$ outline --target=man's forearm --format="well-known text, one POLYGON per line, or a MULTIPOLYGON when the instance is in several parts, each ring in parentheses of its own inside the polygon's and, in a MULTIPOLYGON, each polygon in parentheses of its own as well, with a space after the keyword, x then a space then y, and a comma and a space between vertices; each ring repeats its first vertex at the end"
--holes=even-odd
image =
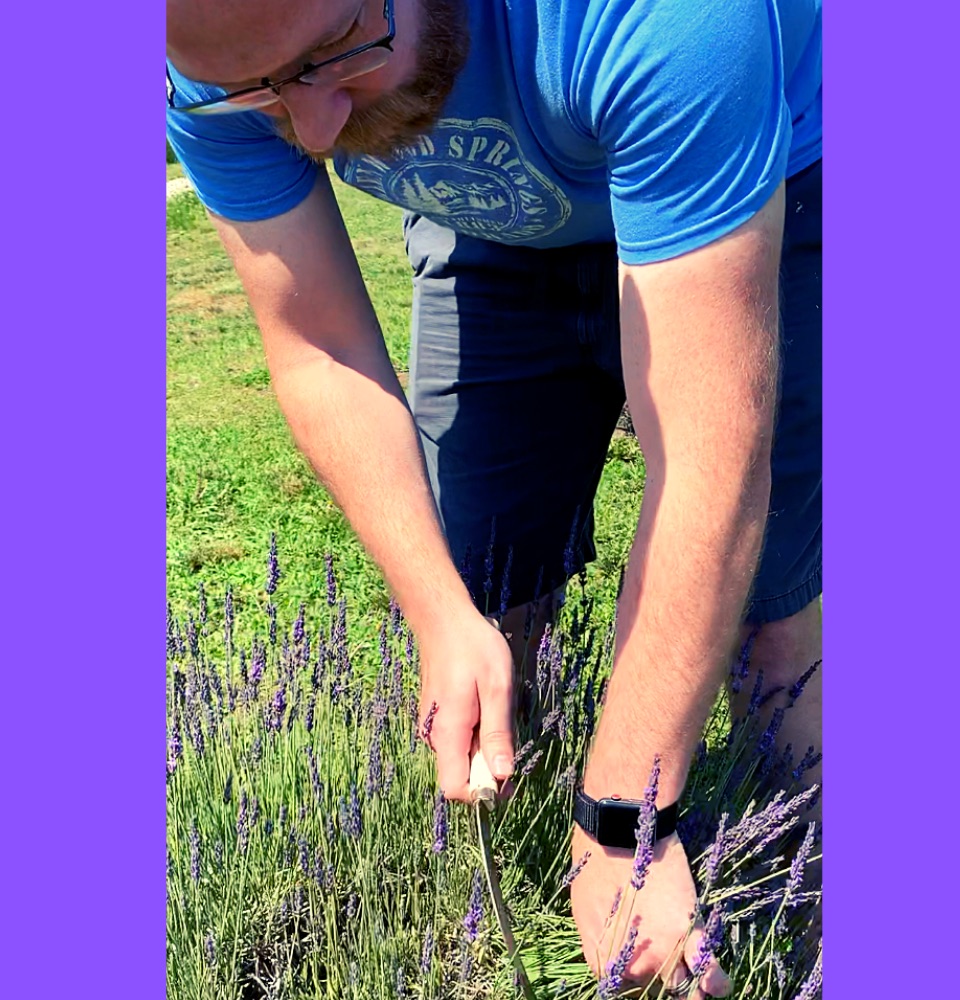
POLYGON ((339 360, 318 352, 314 358, 274 371, 273 379, 279 400, 297 443, 344 513, 367 550, 380 567, 416 633, 422 634, 436 624, 473 613, 473 605, 448 552, 426 476, 416 430, 400 386, 386 358, 370 357, 339 360))
POLYGON ((596 796, 618 793, 626 797, 641 798, 656 753, 662 757, 658 801, 668 805, 681 795, 691 758, 728 664, 759 553, 769 496, 769 462, 745 462, 741 474, 719 481, 691 475, 674 482, 647 484, 639 526, 630 556, 619 603, 615 665, 585 781, 586 793, 596 796))

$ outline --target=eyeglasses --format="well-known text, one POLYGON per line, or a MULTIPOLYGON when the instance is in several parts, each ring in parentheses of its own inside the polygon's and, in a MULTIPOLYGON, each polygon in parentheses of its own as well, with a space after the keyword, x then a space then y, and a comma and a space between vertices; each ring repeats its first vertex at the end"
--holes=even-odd
POLYGON ((382 37, 315 64, 308 63, 296 74, 278 81, 263 78, 259 85, 246 88, 202 101, 180 105, 176 104, 177 92, 170 75, 169 64, 166 73, 168 107, 176 111, 200 114, 215 114, 241 112, 267 107, 277 101, 281 87, 295 83, 312 85, 324 79, 337 82, 345 82, 382 68, 389 60, 395 35, 394 0, 384 0, 383 17, 387 24, 387 33, 382 37))

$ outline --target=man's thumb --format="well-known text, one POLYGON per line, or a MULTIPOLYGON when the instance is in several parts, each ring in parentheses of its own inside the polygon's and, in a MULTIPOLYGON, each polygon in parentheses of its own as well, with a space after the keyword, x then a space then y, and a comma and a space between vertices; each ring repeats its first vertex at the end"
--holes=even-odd
POLYGON ((514 753, 512 743, 512 733, 494 730, 490 732, 481 731, 480 738, 481 750, 493 775, 500 781, 507 779, 512 774, 514 765, 514 753))

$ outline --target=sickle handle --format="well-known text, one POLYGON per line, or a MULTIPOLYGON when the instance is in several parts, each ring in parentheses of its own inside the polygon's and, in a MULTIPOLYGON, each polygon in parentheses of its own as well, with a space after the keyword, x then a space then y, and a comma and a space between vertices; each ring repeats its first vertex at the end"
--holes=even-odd
POLYGON ((493 809, 498 791, 498 783, 487 764, 483 753, 478 749, 473 756, 471 762, 469 788, 472 803, 481 802, 489 809, 493 809))

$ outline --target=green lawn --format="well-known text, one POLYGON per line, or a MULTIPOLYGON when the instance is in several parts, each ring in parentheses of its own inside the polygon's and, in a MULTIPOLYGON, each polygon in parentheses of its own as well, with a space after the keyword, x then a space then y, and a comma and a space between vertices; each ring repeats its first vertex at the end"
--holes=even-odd
MULTIPOLYGON (((358 630, 371 638, 389 599, 378 572, 354 538, 349 527, 294 446, 272 392, 257 329, 238 280, 196 198, 188 192, 168 204, 168 350, 167 405, 168 420, 167 559, 168 595, 176 615, 183 615, 194 602, 200 580, 214 604, 231 585, 236 602, 262 602, 270 534, 276 531, 285 583, 278 600, 316 607, 324 596, 323 554, 333 552, 353 616, 367 623, 358 630)), ((333 183, 396 370, 406 372, 412 283, 400 231, 400 210, 338 183, 333 183)), ((612 442, 597 504, 598 560, 588 572, 601 602, 600 617, 610 615, 618 577, 635 528, 643 482, 643 461, 633 438, 619 437, 612 442)), ((168 177, 180 172, 178 165, 168 164, 168 177)), ((281 608, 287 616, 296 612, 295 606, 281 608)))

